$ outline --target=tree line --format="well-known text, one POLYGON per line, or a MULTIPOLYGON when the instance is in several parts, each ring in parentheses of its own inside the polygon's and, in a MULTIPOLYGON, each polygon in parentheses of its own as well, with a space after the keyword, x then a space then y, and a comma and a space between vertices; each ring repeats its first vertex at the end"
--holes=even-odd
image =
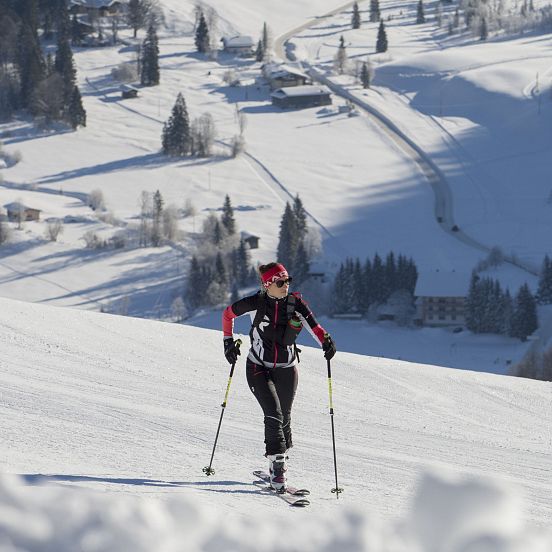
POLYGON ((36 0, 0 0, 0 102, 0 118, 9 119, 17 109, 26 109, 33 117, 42 119, 46 124, 56 121, 63 121, 75 129, 79 126, 86 126, 86 113, 83 106, 80 91, 76 83, 76 71, 70 43, 70 23, 66 4, 66 0, 53 0, 49 2, 36 0), (56 29, 56 54, 44 56, 38 33, 41 24, 44 30, 43 34, 52 33, 52 28, 56 29))
POLYGON ((524 341, 538 328, 536 301, 527 284, 522 285, 514 298, 508 289, 503 289, 498 281, 488 277, 481 278, 475 271, 472 275, 465 309, 466 327, 474 333, 495 333, 518 338, 524 341))
POLYGON ((354 259, 349 258, 342 264, 334 280, 332 295, 333 314, 366 314, 371 306, 383 304, 388 301, 392 294, 400 290, 406 290, 413 297, 418 275, 418 271, 414 260, 403 255, 396 256, 394 252, 390 252, 384 261, 377 252, 372 259, 367 258, 363 264, 359 258, 354 259))
POLYGON ((203 306, 213 306, 226 302, 231 292, 233 301, 238 299, 238 288, 246 287, 258 281, 256 270, 251 266, 249 250, 244 240, 239 237, 230 197, 226 194, 220 217, 212 213, 205 221, 202 232, 197 238, 198 250, 192 258, 187 283, 185 298, 189 307, 193 309, 203 306))

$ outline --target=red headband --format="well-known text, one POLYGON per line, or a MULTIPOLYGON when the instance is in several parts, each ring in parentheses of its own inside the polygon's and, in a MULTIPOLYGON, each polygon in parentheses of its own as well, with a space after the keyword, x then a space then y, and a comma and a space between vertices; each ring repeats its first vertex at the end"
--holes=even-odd
POLYGON ((289 277, 289 275, 285 267, 281 264, 277 264, 272 268, 268 270, 268 271, 261 275, 263 286, 266 289, 273 283, 281 279, 285 279, 289 277))

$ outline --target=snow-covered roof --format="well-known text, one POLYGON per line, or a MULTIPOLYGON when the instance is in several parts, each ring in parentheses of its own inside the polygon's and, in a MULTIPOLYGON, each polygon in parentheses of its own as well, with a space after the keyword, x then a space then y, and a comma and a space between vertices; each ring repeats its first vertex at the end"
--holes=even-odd
POLYGON ((244 35, 237 35, 239 36, 228 37, 224 37, 222 40, 225 47, 238 48, 251 48, 255 45, 252 37, 244 35))
POLYGON ((246 231, 241 231, 241 239, 245 240, 251 238, 260 239, 260 237, 256 235, 250 233, 246 231))
POLYGON ((124 4, 128 3, 128 0, 70 0, 69 6, 79 6, 96 9, 104 8, 108 8, 117 3, 124 4))
POLYGON ((299 76, 308 79, 308 75, 304 72, 296 68, 292 67, 288 65, 281 65, 281 66, 270 69, 270 78, 276 79, 277 78, 281 78, 290 75, 299 76))
POLYGON ((432 272, 421 272, 418 277, 414 295, 417 297, 466 297, 468 294, 471 275, 466 272, 436 270, 432 272))
POLYGON ((331 91, 326 86, 322 85, 306 85, 302 86, 288 87, 278 89, 271 94, 271 96, 279 98, 292 97, 317 96, 330 95, 331 91))

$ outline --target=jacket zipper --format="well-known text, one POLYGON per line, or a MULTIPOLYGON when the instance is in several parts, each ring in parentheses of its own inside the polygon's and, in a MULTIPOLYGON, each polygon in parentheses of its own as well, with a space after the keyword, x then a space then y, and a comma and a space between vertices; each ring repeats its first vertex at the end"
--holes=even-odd
POLYGON ((273 341, 274 347, 274 369, 276 368, 277 358, 277 353, 276 332, 278 316, 278 311, 279 305, 278 300, 276 300, 275 305, 274 329, 274 343, 273 341))

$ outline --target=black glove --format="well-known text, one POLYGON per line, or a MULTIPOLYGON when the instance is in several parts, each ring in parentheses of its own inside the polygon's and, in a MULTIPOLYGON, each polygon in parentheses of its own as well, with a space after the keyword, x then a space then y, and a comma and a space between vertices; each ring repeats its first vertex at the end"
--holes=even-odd
POLYGON ((239 345, 235 342, 233 338, 224 338, 224 353, 227 360, 230 364, 235 364, 239 355, 241 354, 239 349, 239 345))
POLYGON ((324 340, 322 347, 324 352, 324 355, 327 360, 330 360, 336 353, 336 348, 331 336, 327 335, 324 340))

